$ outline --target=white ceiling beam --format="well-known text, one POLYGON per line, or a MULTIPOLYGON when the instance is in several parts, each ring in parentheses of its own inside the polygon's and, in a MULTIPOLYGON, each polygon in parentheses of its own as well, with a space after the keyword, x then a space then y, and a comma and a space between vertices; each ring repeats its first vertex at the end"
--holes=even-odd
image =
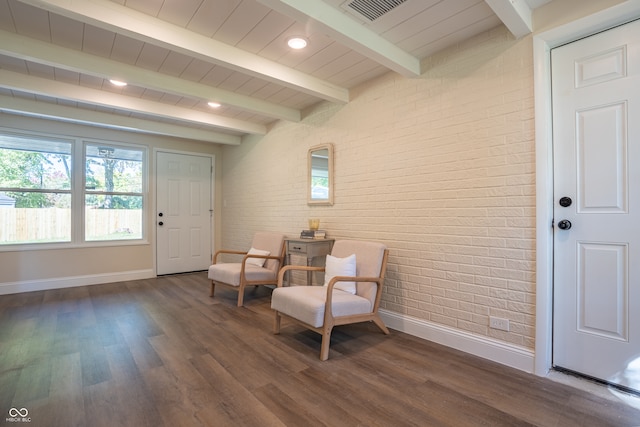
POLYGON ((516 38, 520 38, 531 33, 532 31, 532 11, 531 9, 524 0, 484 0, 509 30, 516 38))
POLYGON ((379 63, 384 66, 409 78, 421 75, 420 60, 355 21, 340 11, 322 1, 296 0, 257 0, 262 4, 285 15, 289 16, 301 22, 305 22, 310 19, 319 24, 333 39, 379 63))
POLYGON ((346 89, 264 58, 150 16, 108 0, 18 0, 23 3, 93 25, 103 29, 125 35, 134 39, 162 47, 246 74, 295 89, 326 100, 343 103, 349 102, 349 93, 346 89))
POLYGON ((198 125, 202 125, 225 129, 243 133, 258 134, 263 135, 267 133, 265 126, 241 120, 214 115, 173 105, 156 102, 143 99, 124 96, 119 94, 46 79, 0 69, 0 87, 72 101, 88 103, 116 109, 139 113, 155 117, 181 121, 198 125))
POLYGON ((301 120, 301 111, 289 108, 247 96, 151 71, 142 69, 138 67, 29 38, 18 34, 0 30, 0 53, 13 57, 80 73, 108 79, 113 78, 124 81, 130 84, 176 95, 209 101, 214 101, 257 114, 273 118, 297 122, 301 120))
POLYGON ((205 142, 232 145, 238 145, 242 142, 240 136, 225 134, 203 129, 198 129, 137 118, 114 115, 107 113, 82 109, 7 96, 0 96, 0 111, 9 113, 88 125, 136 132, 148 134, 161 135, 205 142))

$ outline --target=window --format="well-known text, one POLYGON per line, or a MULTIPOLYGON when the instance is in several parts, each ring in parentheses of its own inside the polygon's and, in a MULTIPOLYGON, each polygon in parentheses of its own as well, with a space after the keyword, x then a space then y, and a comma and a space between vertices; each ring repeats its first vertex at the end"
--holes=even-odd
POLYGON ((105 240, 142 239, 143 175, 143 164, 144 152, 140 149, 134 149, 103 145, 87 144, 85 150, 85 241, 105 240))
POLYGON ((0 244, 63 242, 71 242, 72 158, 72 142, 53 139, 44 139, 6 134, 0 134, 0 244))
POLYGON ((146 149, 134 146, 99 142, 26 135, 10 134, 0 129, 0 245, 53 243, 72 244, 139 240, 143 239, 146 178, 146 149))

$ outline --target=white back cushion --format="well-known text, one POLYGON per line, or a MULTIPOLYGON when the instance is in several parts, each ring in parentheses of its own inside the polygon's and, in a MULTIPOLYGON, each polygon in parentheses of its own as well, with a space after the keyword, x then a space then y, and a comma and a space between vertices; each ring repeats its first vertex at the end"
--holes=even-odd
MULTIPOLYGON (((325 268, 325 281, 324 286, 327 286, 332 278, 338 276, 356 276, 356 255, 354 254, 344 258, 335 257, 327 254, 325 268)), ((334 289, 339 289, 352 294, 356 294, 356 283, 353 281, 342 281, 335 284, 334 289)))

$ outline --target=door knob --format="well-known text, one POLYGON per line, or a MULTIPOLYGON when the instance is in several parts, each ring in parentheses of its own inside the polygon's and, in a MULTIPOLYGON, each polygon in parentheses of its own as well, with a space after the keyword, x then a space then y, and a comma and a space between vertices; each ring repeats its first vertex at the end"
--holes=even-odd
POLYGON ((161 220, 158 224, 159 226, 163 226, 163 222, 161 220))
POLYGON ((558 222, 558 228, 559 228, 563 230, 567 230, 571 228, 572 226, 571 222, 568 220, 562 220, 558 222))
POLYGON ((569 197, 561 197, 559 201, 560 206, 564 207, 568 207, 571 206, 572 202, 572 199, 569 197))
POLYGON ((163 217, 163 213, 161 211, 158 215, 159 217, 163 217))

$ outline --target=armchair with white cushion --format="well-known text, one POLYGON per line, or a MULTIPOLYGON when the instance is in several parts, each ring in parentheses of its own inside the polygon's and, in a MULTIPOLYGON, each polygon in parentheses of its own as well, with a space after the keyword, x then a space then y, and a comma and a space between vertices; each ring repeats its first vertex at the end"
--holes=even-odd
POLYGON ((210 297, 214 297, 215 285, 223 285, 234 289, 238 291, 237 307, 243 306, 245 286, 276 285, 278 281, 278 272, 283 264, 285 253, 284 234, 271 232, 256 232, 249 251, 243 251, 222 249, 215 253, 208 271, 208 277, 211 281, 210 297), (242 260, 238 262, 220 262, 218 258, 223 254, 242 255, 242 260))
POLYGON ((282 268, 279 273, 278 286, 272 293, 271 308, 275 311, 274 334, 280 334, 282 317, 292 320, 301 325, 322 335, 320 360, 328 360, 331 333, 334 326, 371 321, 386 335, 389 331, 380 318, 378 313, 384 280, 388 255, 388 251, 382 243, 348 240, 337 240, 333 246, 331 255, 327 256, 325 267, 288 265, 282 268), (284 286, 284 275, 291 270, 316 271, 325 271, 325 286, 284 286))

